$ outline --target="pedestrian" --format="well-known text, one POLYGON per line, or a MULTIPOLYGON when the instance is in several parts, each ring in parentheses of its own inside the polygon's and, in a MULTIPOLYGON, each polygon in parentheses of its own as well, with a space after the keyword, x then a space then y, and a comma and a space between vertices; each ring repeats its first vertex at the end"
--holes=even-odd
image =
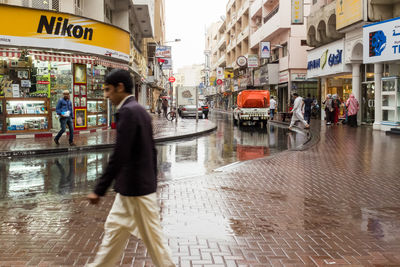
POLYGON ((293 93, 294 101, 293 109, 289 112, 292 113, 291 124, 290 122, 289 130, 292 130, 292 128, 297 121, 299 121, 303 123, 305 127, 305 129, 309 129, 310 127, 309 125, 304 119, 302 111, 304 103, 302 98, 296 93, 293 93))
POLYGON ((350 127, 357 127, 357 115, 359 108, 359 103, 358 101, 353 94, 350 94, 350 96, 346 103, 346 106, 348 114, 348 122, 350 127))
POLYGON ((332 96, 331 94, 327 94, 326 98, 323 103, 325 106, 326 121, 326 125, 331 125, 331 124, 333 120, 333 111, 332 100, 332 96))
POLYGON ((274 96, 271 96, 270 103, 270 116, 272 121, 274 118, 275 111, 277 106, 277 102, 275 101, 274 96))
POLYGON ((165 98, 163 98, 162 101, 162 107, 164 115, 165 117, 167 114, 168 108, 169 104, 168 106, 168 100, 165 98))
POLYGON ((304 99, 304 119, 308 122, 306 123, 310 124, 312 108, 314 100, 311 98, 311 94, 309 92, 306 99, 304 99))
POLYGON ((157 114, 160 115, 161 114, 162 104, 162 100, 160 96, 157 101, 157 114))
POLYGON ((105 79, 105 95, 117 108, 116 118, 117 124, 117 134, 115 148, 105 171, 98 181, 93 193, 87 196, 92 204, 97 204, 101 196, 104 196, 107 190, 114 180, 115 200, 105 223, 105 234, 93 263, 88 266, 115 266, 121 255, 131 234, 141 238, 146 246, 154 264, 158 266, 175 266, 171 258, 169 249, 165 244, 160 222, 156 191, 157 187, 157 152, 154 144, 151 118, 144 108, 138 104, 132 94, 133 82, 129 72, 125 70, 115 69, 108 74, 105 79))
POLYGON ((63 93, 63 98, 60 98, 56 106, 56 112, 59 117, 60 115, 60 125, 61 129, 60 130, 54 139, 54 141, 58 146, 59 144, 59 140, 64 132, 66 131, 66 127, 68 124, 69 132, 69 142, 70 146, 75 146, 73 139, 74 135, 73 134, 73 113, 72 104, 70 100, 70 95, 69 90, 64 90, 63 93))
POLYGON ((339 121, 339 117, 340 109, 341 102, 337 94, 334 94, 332 97, 333 116, 333 122, 336 126, 337 125, 339 121))

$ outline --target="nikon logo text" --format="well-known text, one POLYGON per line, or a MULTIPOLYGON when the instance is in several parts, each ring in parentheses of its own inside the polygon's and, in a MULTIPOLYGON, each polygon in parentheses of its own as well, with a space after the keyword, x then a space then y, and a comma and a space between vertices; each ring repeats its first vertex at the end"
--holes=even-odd
POLYGON ((79 25, 69 24, 69 20, 61 17, 56 18, 52 16, 49 22, 46 15, 42 15, 39 22, 37 33, 42 33, 44 28, 47 34, 52 34, 56 35, 73 37, 78 39, 82 38, 86 40, 92 40, 93 34, 93 29, 91 28, 83 27, 79 25))

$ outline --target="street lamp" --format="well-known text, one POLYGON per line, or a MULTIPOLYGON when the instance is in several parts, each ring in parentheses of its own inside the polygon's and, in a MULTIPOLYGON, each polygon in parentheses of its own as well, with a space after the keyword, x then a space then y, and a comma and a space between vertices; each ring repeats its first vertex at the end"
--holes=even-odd
POLYGON ((166 43, 179 42, 182 40, 180 39, 175 39, 172 41, 168 41, 162 42, 165 44, 166 43))

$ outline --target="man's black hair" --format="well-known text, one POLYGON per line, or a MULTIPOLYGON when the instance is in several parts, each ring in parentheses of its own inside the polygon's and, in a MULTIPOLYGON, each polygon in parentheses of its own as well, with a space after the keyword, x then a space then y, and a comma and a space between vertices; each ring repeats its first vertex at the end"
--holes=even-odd
POLYGON ((293 92, 293 96, 297 96, 295 97, 299 96, 299 94, 295 92, 294 94, 293 92))
POLYGON ((307 97, 311 97, 311 95, 312 94, 308 93, 307 97))
POLYGON ((125 70, 121 69, 113 69, 105 78, 105 83, 117 87, 119 83, 123 83, 124 84, 125 92, 132 94, 133 86, 133 81, 131 76, 129 72, 125 70))

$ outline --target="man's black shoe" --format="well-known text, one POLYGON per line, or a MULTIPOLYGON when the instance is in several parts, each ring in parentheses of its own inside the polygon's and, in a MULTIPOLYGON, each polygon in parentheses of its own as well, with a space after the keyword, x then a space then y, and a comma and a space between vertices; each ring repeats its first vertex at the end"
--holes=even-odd
POLYGON ((56 139, 54 139, 55 144, 58 145, 60 144, 58 140, 56 139))
POLYGON ((70 142, 69 145, 72 146, 76 146, 76 144, 72 142, 70 142))

